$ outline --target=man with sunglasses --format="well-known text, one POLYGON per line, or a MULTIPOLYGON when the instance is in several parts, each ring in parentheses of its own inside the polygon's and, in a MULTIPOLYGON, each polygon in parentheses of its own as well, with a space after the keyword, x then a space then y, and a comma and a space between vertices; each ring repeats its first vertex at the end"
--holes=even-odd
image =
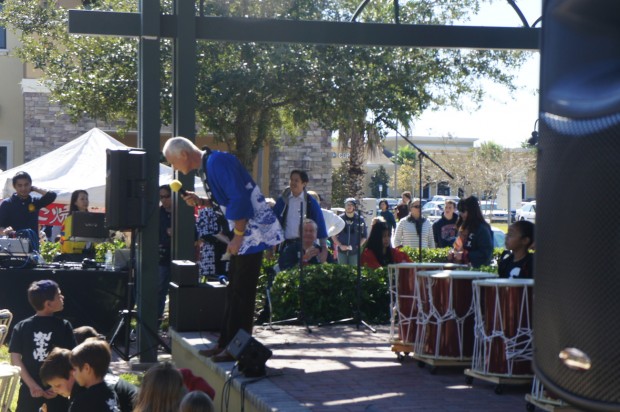
POLYGON ((414 198, 409 205, 410 215, 399 221, 392 237, 392 246, 397 247, 408 246, 414 248, 418 248, 420 244, 424 248, 435 248, 435 242, 430 222, 421 215, 421 202, 419 198, 414 198))

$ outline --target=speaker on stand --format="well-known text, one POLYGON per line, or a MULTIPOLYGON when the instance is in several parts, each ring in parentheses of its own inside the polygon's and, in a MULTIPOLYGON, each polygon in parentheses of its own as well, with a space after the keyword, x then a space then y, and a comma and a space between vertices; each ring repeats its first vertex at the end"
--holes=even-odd
POLYGON ((615 347, 620 340, 620 330, 615 322, 620 310, 620 232, 615 222, 620 192, 620 2, 600 0, 544 0, 541 53, 540 107, 537 176, 537 204, 534 307, 534 366, 537 375, 546 388, 573 405, 589 410, 620 410, 620 375, 615 347))
POLYGON ((105 198, 106 216, 106 227, 113 230, 120 229, 131 229, 143 227, 146 213, 146 187, 147 183, 146 174, 146 152, 142 150, 133 149, 107 149, 106 176, 106 194, 105 198))

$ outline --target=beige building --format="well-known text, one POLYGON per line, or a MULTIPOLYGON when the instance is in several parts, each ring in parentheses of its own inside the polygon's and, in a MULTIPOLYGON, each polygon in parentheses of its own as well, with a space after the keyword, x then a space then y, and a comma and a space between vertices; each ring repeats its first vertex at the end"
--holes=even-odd
MULTIPOLYGON (((410 145, 408 140, 432 157, 433 153, 442 152, 454 153, 459 152, 468 152, 479 139, 475 138, 423 136, 413 136, 405 138, 398 135, 388 135, 383 143, 384 150, 380 153, 369 157, 366 163, 366 174, 364 178, 363 189, 366 193, 370 192, 369 186, 372 174, 382 165, 390 177, 390 183, 388 189, 388 197, 400 198, 400 191, 395 189, 397 181, 397 172, 398 166, 388 158, 397 153, 399 149, 410 145)), ((507 182, 506 187, 501 189, 498 195, 498 205, 503 208, 507 208, 510 202, 510 209, 520 208, 523 200, 535 197, 535 172, 531 172, 526 176, 515 177, 511 182, 507 182)), ((431 198, 435 195, 458 195, 458 188, 450 186, 448 176, 446 182, 434 184, 424 190, 424 198, 431 198)), ((340 148, 337 142, 332 141, 332 168, 337 168, 348 158, 349 152, 340 148)), ((408 188, 416 197, 419 193, 417 182, 412 182, 411 187, 408 188)), ((423 168, 436 167, 426 158, 423 162, 423 168)), ((440 165, 445 169, 450 171, 450 165, 440 165)), ((526 150, 524 149, 512 149, 516 150, 526 150)))
POLYGON ((23 163, 24 144, 23 109, 23 101, 21 83, 26 70, 20 60, 10 55, 10 50, 17 46, 17 39, 14 34, 4 28, 0 28, 0 73, 2 73, 2 80, 0 84, 0 169, 5 170, 19 164, 23 163))

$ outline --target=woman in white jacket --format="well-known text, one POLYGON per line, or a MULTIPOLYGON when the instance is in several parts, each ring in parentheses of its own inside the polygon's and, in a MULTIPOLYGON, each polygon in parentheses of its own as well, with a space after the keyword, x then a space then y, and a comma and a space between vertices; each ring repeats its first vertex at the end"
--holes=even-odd
POLYGON ((435 248, 435 243, 431 225, 429 221, 421 215, 421 204, 420 199, 414 198, 409 205, 410 215, 399 221, 392 237, 392 246, 397 247, 408 246, 414 248, 418 248, 421 240, 421 244, 423 248, 435 248))

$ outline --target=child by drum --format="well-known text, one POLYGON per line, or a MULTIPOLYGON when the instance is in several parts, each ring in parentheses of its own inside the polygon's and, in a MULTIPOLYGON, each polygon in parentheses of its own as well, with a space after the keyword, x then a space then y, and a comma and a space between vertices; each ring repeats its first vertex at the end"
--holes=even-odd
POLYGON ((502 254, 498 263, 498 273, 500 278, 510 278, 529 279, 533 278, 534 269, 533 262, 533 254, 528 251, 534 243, 534 224, 528 221, 518 221, 509 226, 505 242, 506 249, 502 254))

